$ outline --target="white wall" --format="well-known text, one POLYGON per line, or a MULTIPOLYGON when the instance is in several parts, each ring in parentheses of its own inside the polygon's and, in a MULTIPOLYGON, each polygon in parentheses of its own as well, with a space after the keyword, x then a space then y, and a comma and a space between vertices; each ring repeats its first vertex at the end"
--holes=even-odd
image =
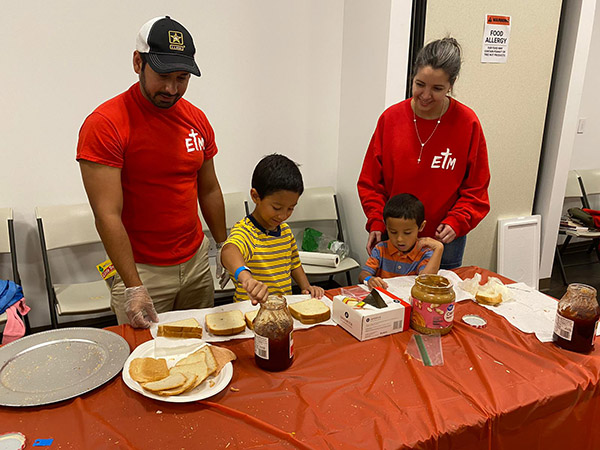
POLYGON ((580 109, 583 92, 583 86, 592 35, 596 5, 596 0, 582 0, 578 2, 566 2, 561 21, 561 39, 557 46, 557 57, 553 82, 553 93, 550 99, 544 139, 544 150, 540 163, 540 172, 537 183, 534 213, 542 215, 541 257, 540 266, 540 279, 547 279, 551 277, 560 219, 567 179, 567 174, 571 163, 577 127, 577 119, 580 109))
POLYGON ((220 152, 214 163, 224 192, 249 189, 251 171, 261 156, 274 152, 284 153, 301 164, 306 186, 335 184, 338 160, 342 43, 344 0, 306 0, 301 2, 290 0, 184 0, 167 4, 158 0, 134 1, 107 0, 102 2, 65 0, 51 2, 33 0, 27 3, 11 2, 4 4, 1 18, 3 107, 0 128, 3 175, 0 179, 0 205, 14 208, 20 271, 31 314, 32 326, 49 324, 47 302, 34 211, 36 205, 65 204, 87 202, 75 157, 78 130, 85 117, 100 103, 127 89, 136 79, 131 63, 136 33, 143 23, 152 17, 168 14, 185 24, 194 37, 202 77, 191 81, 186 98, 203 109, 214 127, 220 152))
MULTIPOLYGON (((570 166, 571 169, 583 169, 596 168, 600 167, 600 90, 597 83, 600 79, 600 8, 596 7, 595 15, 593 15, 593 28, 583 87, 581 103, 578 118, 585 118, 584 134, 576 134, 570 166)), ((586 20, 591 20, 589 16, 586 20)))
POLYGON ((345 239, 350 242, 351 255, 362 264, 367 259, 366 246, 368 234, 365 230, 366 218, 359 201, 356 185, 366 150, 380 115, 387 107, 404 99, 406 78, 407 57, 410 31, 411 0, 381 0, 370 2, 359 0, 345 0, 340 121, 337 188, 340 199, 340 206, 345 226, 345 239))

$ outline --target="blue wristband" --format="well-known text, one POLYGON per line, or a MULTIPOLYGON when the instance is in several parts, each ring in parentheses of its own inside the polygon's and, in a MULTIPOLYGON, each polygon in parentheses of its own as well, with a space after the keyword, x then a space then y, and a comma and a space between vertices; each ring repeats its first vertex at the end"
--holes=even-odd
POLYGON ((250 272, 251 272, 249 268, 246 266, 241 266, 235 271, 234 276, 234 278, 236 282, 238 281, 238 277, 241 272, 246 270, 250 272))
POLYGON ((372 276, 368 276, 364 279, 364 283, 368 283, 368 280, 372 278, 372 276))

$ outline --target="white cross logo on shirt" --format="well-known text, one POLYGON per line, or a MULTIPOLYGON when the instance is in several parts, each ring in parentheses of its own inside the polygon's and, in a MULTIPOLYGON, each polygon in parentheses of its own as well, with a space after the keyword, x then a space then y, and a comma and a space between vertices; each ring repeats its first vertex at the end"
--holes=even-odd
POLYGON ((205 143, 203 138, 198 139, 199 134, 193 129, 191 129, 188 135, 189 137, 185 139, 186 149, 187 147, 187 152, 199 151, 203 151, 205 148, 205 143))

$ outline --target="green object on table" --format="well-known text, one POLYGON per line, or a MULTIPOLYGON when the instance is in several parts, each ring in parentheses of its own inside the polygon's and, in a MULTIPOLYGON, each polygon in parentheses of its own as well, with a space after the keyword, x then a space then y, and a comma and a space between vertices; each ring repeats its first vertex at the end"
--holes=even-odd
POLYGON ((432 366, 432 363, 424 344, 422 336, 418 334, 415 334, 414 337, 420 353, 422 358, 423 364, 426 366, 432 366))
POLYGON ((314 252, 318 251, 320 239, 323 233, 319 231, 312 228, 306 228, 303 233, 302 244, 302 251, 309 251, 314 252))

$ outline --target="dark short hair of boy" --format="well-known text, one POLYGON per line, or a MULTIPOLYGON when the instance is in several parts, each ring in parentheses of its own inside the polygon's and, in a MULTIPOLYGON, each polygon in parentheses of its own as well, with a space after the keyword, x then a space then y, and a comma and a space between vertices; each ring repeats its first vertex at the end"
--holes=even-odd
POLYGON ((403 193, 404 194, 399 194, 392 197, 388 200, 384 208, 383 213, 384 221, 388 218, 413 219, 419 227, 425 219, 425 209, 423 204, 418 198, 411 194, 403 193))
POLYGON ((278 191, 289 191, 297 193, 301 195, 304 189, 302 176, 297 164, 286 156, 278 154, 272 154, 264 157, 256 166, 253 173, 251 183, 251 187, 255 189, 261 199, 278 191))

